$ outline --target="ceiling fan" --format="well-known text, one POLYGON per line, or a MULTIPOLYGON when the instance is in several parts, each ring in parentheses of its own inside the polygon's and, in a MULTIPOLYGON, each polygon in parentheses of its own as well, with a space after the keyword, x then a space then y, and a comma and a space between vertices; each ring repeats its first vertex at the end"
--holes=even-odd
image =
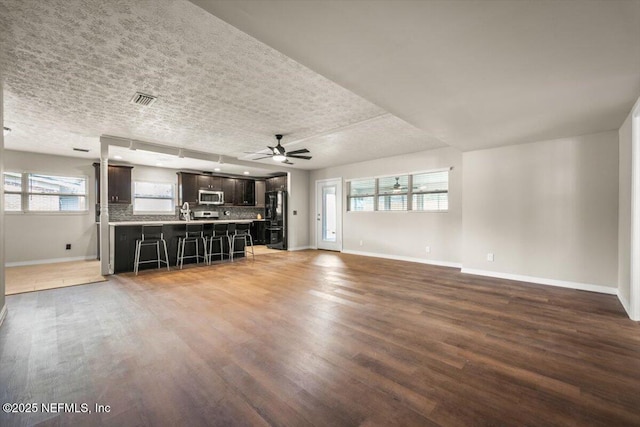
POLYGON ((287 152, 281 144, 281 140, 284 136, 280 134, 275 135, 278 144, 275 147, 269 146, 266 147, 272 152, 268 154, 258 153, 251 153, 254 154, 263 154, 263 156, 252 160, 259 160, 271 157, 275 161, 280 162, 286 164, 294 164, 288 160, 291 158, 309 160, 313 158, 311 156, 301 155, 306 153, 310 153, 310 151, 306 149, 301 149, 287 152))

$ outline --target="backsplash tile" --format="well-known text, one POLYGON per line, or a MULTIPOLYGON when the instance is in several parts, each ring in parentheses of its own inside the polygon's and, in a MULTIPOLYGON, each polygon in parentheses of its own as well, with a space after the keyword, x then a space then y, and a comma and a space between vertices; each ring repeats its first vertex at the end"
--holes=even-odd
MULTIPOLYGON (((179 219, 180 208, 176 207, 174 215, 134 215, 133 210, 133 205, 115 204, 109 205, 109 220, 113 222, 138 221, 171 221, 179 219)), ((264 219, 265 211, 265 207, 223 206, 212 209, 196 206, 191 211, 211 210, 219 212, 219 219, 255 219, 259 213, 264 219), (225 215, 226 211, 230 215, 225 215)), ((99 204, 96 207, 96 221, 99 221, 99 204)))

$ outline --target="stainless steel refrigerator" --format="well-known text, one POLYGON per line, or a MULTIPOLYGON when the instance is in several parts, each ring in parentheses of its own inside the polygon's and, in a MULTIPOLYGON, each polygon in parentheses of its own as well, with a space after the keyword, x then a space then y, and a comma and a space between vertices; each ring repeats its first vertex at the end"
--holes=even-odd
POLYGON ((287 191, 273 191, 265 193, 265 217, 266 221, 265 228, 266 239, 268 248, 286 250, 287 246, 287 191))

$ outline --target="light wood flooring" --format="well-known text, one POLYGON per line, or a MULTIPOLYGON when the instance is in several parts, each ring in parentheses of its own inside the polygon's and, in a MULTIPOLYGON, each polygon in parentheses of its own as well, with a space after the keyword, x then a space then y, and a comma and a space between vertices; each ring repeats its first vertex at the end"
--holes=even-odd
POLYGON ((6 295, 79 285, 103 281, 106 279, 100 274, 100 261, 94 260, 87 261, 73 261, 69 262, 10 267, 5 268, 5 291, 6 295))
MULTIPOLYGON (((5 295, 11 295, 26 292, 30 292, 86 284, 103 281, 106 279, 100 274, 100 261, 96 260, 90 260, 88 261, 76 261, 60 263, 43 264, 26 266, 8 267, 5 270, 6 274, 5 281, 5 295)), ((282 251, 268 248, 266 245, 255 245, 254 250, 256 256, 281 253, 282 251)))
POLYGON ((318 251, 280 253, 211 266, 113 276, 103 283, 8 296, 8 315, 0 330, 0 402, 60 402, 111 405, 110 413, 64 413, 0 414, 0 425, 167 426, 184 425, 255 426, 278 425, 301 426, 484 426, 640 426, 640 324, 630 321, 615 296, 461 274, 457 269, 318 251))

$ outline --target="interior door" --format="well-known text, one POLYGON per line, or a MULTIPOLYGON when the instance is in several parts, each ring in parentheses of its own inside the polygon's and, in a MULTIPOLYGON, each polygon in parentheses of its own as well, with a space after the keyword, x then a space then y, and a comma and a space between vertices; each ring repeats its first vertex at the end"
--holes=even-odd
POLYGON ((342 251, 342 181, 340 177, 336 179, 316 181, 316 243, 318 249, 338 251, 342 251))

